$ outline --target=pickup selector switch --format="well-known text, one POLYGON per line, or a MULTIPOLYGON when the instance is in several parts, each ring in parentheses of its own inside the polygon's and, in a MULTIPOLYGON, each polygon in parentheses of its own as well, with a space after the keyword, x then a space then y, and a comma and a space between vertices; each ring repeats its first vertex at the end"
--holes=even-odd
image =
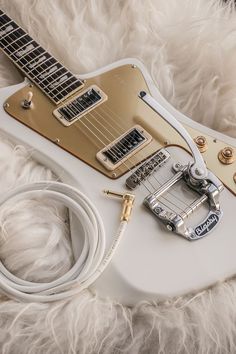
POLYGON ((25 109, 27 109, 31 108, 32 102, 33 94, 30 90, 27 94, 27 97, 21 102, 21 106, 25 109))
POLYGON ((224 147, 218 154, 218 158, 221 163, 228 165, 228 164, 232 164, 235 160, 235 154, 233 148, 229 147, 224 147))

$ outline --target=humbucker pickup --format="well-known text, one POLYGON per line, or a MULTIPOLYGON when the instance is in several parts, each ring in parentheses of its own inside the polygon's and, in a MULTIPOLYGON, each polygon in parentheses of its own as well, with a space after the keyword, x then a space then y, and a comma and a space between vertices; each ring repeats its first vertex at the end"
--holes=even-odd
POLYGON ((158 167, 161 167, 170 157, 170 156, 169 152, 164 149, 160 149, 151 159, 149 159, 146 161, 129 176, 126 181, 126 185, 129 189, 133 190, 154 173, 158 167))
POLYGON ((113 170, 117 168, 134 154, 140 149, 149 143, 152 139, 151 135, 144 130, 141 126, 136 125, 111 143, 97 153, 96 158, 109 170, 113 170))
POLYGON ((54 116, 60 121, 63 125, 68 126, 72 124, 79 119, 103 102, 107 100, 106 94, 99 89, 95 84, 87 89, 80 93, 75 97, 64 104, 59 106, 58 108, 53 111, 54 116))

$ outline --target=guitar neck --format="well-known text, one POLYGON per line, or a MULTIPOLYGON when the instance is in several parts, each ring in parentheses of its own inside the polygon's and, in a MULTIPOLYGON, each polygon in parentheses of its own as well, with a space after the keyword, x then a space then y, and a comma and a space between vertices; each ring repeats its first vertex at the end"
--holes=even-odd
POLYGON ((19 26, 0 9, 0 47, 2 50, 26 76, 38 86, 53 102, 57 104, 78 90, 83 84, 83 82, 77 78, 67 69, 62 65, 50 54, 45 50, 34 40, 19 26))

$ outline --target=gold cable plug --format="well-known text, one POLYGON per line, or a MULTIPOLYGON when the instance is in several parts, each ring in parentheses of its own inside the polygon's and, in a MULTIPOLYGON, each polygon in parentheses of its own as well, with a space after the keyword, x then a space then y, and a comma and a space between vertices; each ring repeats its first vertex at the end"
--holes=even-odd
POLYGON ((123 206, 120 220, 128 222, 129 221, 133 206, 135 198, 135 195, 128 193, 119 193, 112 191, 108 190, 104 190, 104 193, 108 195, 109 196, 117 197, 118 198, 123 199, 123 206))

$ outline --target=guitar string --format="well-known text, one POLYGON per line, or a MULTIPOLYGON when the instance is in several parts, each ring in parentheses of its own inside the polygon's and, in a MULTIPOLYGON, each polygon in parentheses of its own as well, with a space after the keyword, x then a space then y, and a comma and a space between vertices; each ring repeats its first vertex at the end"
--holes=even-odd
MULTIPOLYGON (((148 181, 150 185, 151 185, 154 190, 155 190, 155 188, 151 182, 150 179, 148 181)), ((90 121, 90 122, 94 127, 95 129, 99 131, 97 127, 90 121)), ((176 206, 177 205, 172 202, 168 200, 167 201, 176 207, 176 206)), ((10 45, 4 46, 4 48, 9 47, 11 46, 12 48, 12 42, 10 45)), ((110 142, 108 138, 102 133, 103 136, 110 142)), ((16 49, 14 47, 14 51, 16 51, 20 49, 20 47, 16 49)), ((21 42, 21 39, 17 39, 16 41, 21 42)), ((24 47, 27 44, 23 43, 22 43, 24 47)), ((185 211, 180 208, 177 209, 180 209, 181 211, 185 211)), ((97 119, 98 118, 94 117, 96 120, 97 122, 97 119)), ((100 139, 97 137, 101 142, 102 142, 101 139, 100 139)), ((41 74, 41 72, 38 72, 38 74, 41 74)), ((39 75, 35 75, 36 78, 39 75)), ((149 192, 151 191, 148 188, 149 192)), ((90 131, 92 132, 91 128, 90 131)), ((126 167, 128 167, 127 164, 126 167)), ((146 184, 145 187, 147 187, 146 184)), ((14 36, 15 38, 15 33, 14 36)), ((14 53, 13 55, 15 56, 14 53)), ((89 129, 88 126, 87 128, 89 129)), ((108 131, 107 128, 106 130, 108 131)), ((165 197, 164 199, 166 199, 165 197)), ((23 38, 23 35, 22 36, 23 38)), ((50 77, 50 74, 49 75, 50 77)), ((86 119, 87 121, 87 118, 86 119)), ((96 134, 95 135, 96 137, 96 134)))
MULTIPOLYGON (((188 204, 182 200, 177 196, 174 193, 170 192, 168 193, 171 194, 173 196, 181 202, 187 206, 188 206, 188 204)), ((162 184, 157 178, 154 173, 156 172, 153 173, 153 174, 148 177, 149 178, 154 178, 160 186, 161 183, 162 184)), ((119 119, 119 117, 116 112, 113 111, 108 107, 107 106, 108 110, 110 110, 114 117, 116 115, 119 119)), ((100 108, 106 115, 107 113, 103 108, 99 106, 98 108, 100 108)), ((113 122, 117 124, 118 127, 120 125, 115 121, 117 120, 113 120, 113 122)), ((100 117, 104 120, 105 120, 103 116, 100 117)), ((145 157, 142 153, 143 158, 145 158, 145 157)), ((143 150, 141 150, 140 152, 141 154, 143 150)), ((98 109, 97 110, 98 112, 98 109)))
MULTIPOLYGON (((109 142, 110 143, 112 142, 90 121, 89 121, 94 127, 94 128, 102 134, 109 142)), ((184 204, 187 205, 186 203, 176 196, 172 194, 173 196, 184 204)), ((17 39, 14 33, 14 36, 16 39, 17 40, 13 42, 21 42, 21 38, 17 39)), ((149 177, 151 177, 155 179, 160 185, 161 183, 153 175, 149 177)), ((156 189, 152 184, 150 180, 149 179, 145 181, 147 181, 150 183, 154 190, 156 189)), ((92 115, 99 124, 101 125, 101 124, 97 119, 96 117, 92 115)), ((97 135, 93 133, 103 144, 104 146, 104 142, 96 136, 97 135)), ((11 48, 13 43, 9 44, 11 45, 4 46, 4 48, 11 46, 11 48)), ((105 128, 108 132, 109 133, 114 137, 114 135, 110 132, 109 132, 107 128, 105 128)), ((22 47, 28 44, 26 43, 22 43, 23 45, 22 47)), ((168 200, 168 202, 169 202, 175 206, 177 205, 175 204, 174 204, 168 200)), ((177 206, 181 211, 185 211, 183 210, 177 206)), ((26 35, 27 35, 24 31, 25 35, 22 35, 22 37, 26 35)), ((20 47, 15 50, 16 51, 20 49, 20 47)), ((49 73, 48 77, 52 76, 49 73)), ((91 132, 93 131, 87 127, 90 131, 91 132)), ((40 82, 44 81, 44 79, 42 80, 40 80, 40 82)), ((61 69, 60 67, 59 69, 55 71, 57 71, 61 69)), ((41 72, 38 72, 38 74, 41 74, 41 72)), ((39 75, 35 75, 36 78, 39 75)), ((57 64, 55 63, 56 64, 52 64, 52 66, 57 64)), ((47 68, 46 68, 45 71, 49 69, 47 68)), ((55 81, 58 79, 56 78, 54 81, 55 81)), ((48 82, 47 78, 46 76, 46 79, 48 82)), ((101 116, 100 112, 99 115, 101 116)), ((10 34, 9 32, 8 36, 10 34)), ((42 65, 44 63, 43 61, 42 65)), ((88 120, 87 117, 86 120, 88 120)), ((134 167, 133 164, 132 167, 134 167)), ((169 194, 171 194, 170 191, 169 194)), ((15 56, 14 53, 13 55, 15 56)), ((53 57, 52 58, 55 60, 53 57)), ((59 65, 61 66, 60 63, 59 65)), ((40 64, 39 67, 41 66, 40 64)), ((20 59, 22 59, 21 57, 20 59)), ((36 71, 38 71, 37 69, 36 71)), ((49 83, 51 83, 50 81, 49 83)), ((103 111, 105 111, 104 109, 103 111)), ((27 53, 26 54, 27 56, 27 53)), ((44 86, 45 88, 45 85, 44 86)), ((114 115, 114 112, 113 113, 114 115)), ((90 114, 91 116, 91 113, 90 114)), ((104 129, 104 126, 103 127, 104 129)), ((127 168, 127 165, 126 166, 127 168)))
MULTIPOLYGON (((8 44, 10 45, 3 46, 3 49, 8 48, 10 47, 14 49, 14 52, 10 55, 15 57, 17 56, 13 53, 19 50, 21 48, 27 45, 27 43, 23 42, 21 38, 18 39, 16 34, 14 32, 13 34, 13 39, 15 39, 17 40, 13 42, 18 42, 14 47, 12 45, 13 43, 8 44), (18 48, 16 48, 16 46, 17 44, 18 48), (20 44, 20 48, 19 46, 20 44)), ((92 134, 104 145, 103 141, 98 137, 97 136, 88 126, 87 128, 92 134)), ((37 70, 44 64, 43 63, 38 66, 37 67, 36 71, 37 75, 36 73, 33 78, 34 80, 41 72, 37 70)), ((48 81, 48 77, 50 77, 51 75, 49 74, 47 78, 46 76, 45 81, 45 83, 44 87, 46 86, 46 82, 50 84, 51 84, 51 81, 48 81)), ((11 32, 6 35, 7 36, 9 35, 11 38, 12 40, 12 36, 11 32)), ((32 54, 28 53, 29 57, 32 58, 32 54)), ((25 33, 24 36, 28 36, 27 35, 23 30, 23 33, 25 33)), ((44 80, 42 80, 37 83, 43 82, 44 80)), ((95 129, 99 130, 93 125, 95 124, 92 124, 95 128, 95 129)), ((19 60, 23 59, 24 58, 19 58, 19 60)), ((55 60, 53 57, 51 58, 55 60)), ((58 63, 61 67, 60 63, 58 63)), ((57 88, 56 91, 58 91, 59 92, 57 88)), ((104 136, 103 132, 102 135, 104 136)), ((19 63, 22 64, 22 62, 19 63)), ((59 71, 61 69, 60 67, 59 71)), ((52 66, 54 65, 53 63, 52 66)), ((30 70, 33 71, 35 70, 30 70)), ((27 53, 26 54, 27 56, 27 53)), ((55 64, 56 66, 56 63, 55 64)), ((46 69, 47 71, 47 68, 46 69)), ((109 142, 110 144, 110 141, 109 142)), ((150 190, 149 191, 150 193, 150 190)))
MULTIPOLYGON (((180 210, 182 211, 180 212, 184 212, 185 209, 180 208, 180 207, 168 199, 167 197, 161 196, 161 198, 165 200, 169 203, 176 207, 180 210)), ((156 188, 155 186, 154 188, 154 186, 150 180, 148 180, 148 182, 152 187, 155 192, 156 188)), ((92 115, 93 119, 94 117, 98 123, 101 124, 94 115, 92 115)), ((188 204, 187 204, 181 200, 180 201, 184 204, 186 205, 184 206, 188 206, 188 204)), ((94 124, 90 121, 91 125, 92 124, 97 130, 98 128, 94 126, 94 124)), ((125 165, 129 170, 131 172, 130 168, 125 164, 125 165)), ((109 139, 102 133, 107 140, 109 141, 109 139)), ((114 136, 112 137, 115 138, 116 138, 110 131, 109 133, 114 136)), ((142 184, 145 186, 147 186, 144 183, 142 184)), ((161 184, 158 180, 157 182, 160 184, 161 184)), ((100 116, 104 119, 101 115, 100 116)), ((174 211, 173 209, 170 210, 174 211)), ((105 127, 103 126, 102 126, 103 128, 105 127)), ((104 144, 106 147, 105 143, 104 144)), ((133 165, 132 166, 133 168, 133 165)))
MULTIPOLYGON (((22 47, 26 45, 26 43, 22 42, 22 39, 18 39, 20 45, 21 43, 22 45, 22 47)), ((97 139, 99 139, 99 141, 103 143, 96 134, 94 134, 97 139)), ((4 46, 3 49, 7 47, 12 46, 12 43, 9 44, 11 45, 4 46)), ((14 47, 14 51, 16 51, 20 49, 20 47, 16 49, 14 47)), ((33 79, 34 79, 39 75, 34 75, 33 79)), ((37 71, 39 70, 36 70, 38 74, 40 74, 42 73, 37 71)), ((15 33, 13 38, 17 38, 16 37, 15 33)), ((49 73, 48 77, 52 76, 49 73)), ((92 126, 94 126, 96 130, 98 130, 94 125, 92 126)), ((49 80, 49 83, 46 77, 46 79, 49 84, 50 82, 49 80)), ((92 132, 91 128, 90 130, 89 128, 90 132, 92 132)), ((113 141, 109 141, 110 144, 113 141)), ((27 35, 24 31, 22 31, 26 34, 24 35, 27 35)), ((9 35, 12 33, 7 34, 9 35)), ((13 55, 15 56, 14 52, 13 55)), ((104 136, 103 132, 102 135, 104 136)), ((40 64, 39 68, 41 66, 40 64)), ((53 59, 55 60, 54 57, 53 59)), ((61 66, 60 63, 59 65, 61 66)), ((92 124, 91 121, 90 123, 92 124)), ((136 163, 137 164, 138 160, 136 163)), ((22 59, 21 57, 20 59, 22 59)), ((55 64, 56 66, 56 63, 55 64)))
MULTIPOLYGON (((128 85, 127 82, 124 82, 124 79, 121 78, 119 74, 117 74, 116 77, 120 79, 119 80, 121 84, 121 85, 126 86, 126 89, 128 85)), ((130 90, 130 94, 134 97, 136 98, 139 97, 139 93, 138 93, 132 89, 131 91, 129 87, 128 90, 129 92, 130 90)), ((173 191, 176 191, 175 186, 175 184, 172 188, 173 191)), ((192 202, 195 202, 199 199, 197 198, 192 202)), ((192 211, 193 213, 193 209, 189 206, 188 206, 192 211)), ((132 68, 134 69, 137 67, 135 66, 132 68)), ((184 212, 186 215, 185 211, 184 212)), ((188 215, 187 216, 188 218, 188 215)))
MULTIPOLYGON (((104 116, 99 113, 101 112, 98 112, 98 108, 100 108, 108 117, 108 113, 100 106, 98 107, 96 112, 101 118, 103 120, 111 126, 111 124, 110 122, 105 120, 104 116)), ((186 206, 188 207, 189 205, 171 192, 168 192, 186 206)), ((107 107, 113 115, 115 118, 115 114, 119 120, 120 119, 116 112, 112 111, 109 107, 107 107)), ((152 175, 148 177, 153 177, 159 185, 162 184, 157 178, 156 176, 152 175)), ((142 153, 143 151, 143 149, 139 151, 144 160, 147 157, 142 153)), ((102 126, 104 128, 112 135, 113 139, 117 138, 106 128, 106 127, 102 126)), ((112 119, 112 120, 117 126, 122 128, 117 122, 115 119, 112 119)), ((112 127, 117 133, 121 134, 121 132, 117 129, 113 127, 112 127)), ((101 124, 97 119, 97 117, 95 117, 96 121, 100 124, 101 124)), ((145 179, 150 183, 151 183, 149 179, 145 179)), ((156 189, 156 187, 152 187, 154 188, 155 191, 156 189)), ((93 103, 92 99, 91 102, 93 103)), ((109 116, 111 119, 110 115, 109 116)))
MULTIPOLYGON (((168 202, 175 206, 176 207, 183 212, 184 212, 184 210, 175 204, 174 203, 163 196, 161 197, 167 200, 167 202, 168 202)), ((109 134, 113 136, 113 140, 112 140, 113 142, 116 137, 115 135, 110 132, 107 128, 105 128, 109 133, 109 134)), ((156 188, 156 186, 155 188, 150 180, 148 180, 149 184, 151 184, 151 185, 155 192, 156 188)), ((186 205, 184 206, 188 206, 188 204, 183 201, 179 198, 175 196, 180 201, 184 204, 186 205)), ((97 117, 93 116, 98 123, 98 124, 102 125, 101 124, 98 120, 97 117)), ((97 112, 103 120, 105 120, 103 116, 98 112, 97 112)), ((156 180, 160 186, 160 184, 161 184, 156 178, 156 180)), ((89 122, 92 124, 94 124, 91 121, 89 122)), ((92 103, 94 102, 90 99, 90 100, 92 103)), ((97 130, 98 128, 94 126, 97 130)), ((109 142, 109 140, 106 136, 105 139, 106 137, 109 142)), ((102 127, 104 128, 103 124, 102 127)), ((133 167, 133 166, 134 165, 130 166, 133 167)), ((128 167, 127 164, 126 166, 128 167)), ((138 176, 137 177, 138 179, 138 176)), ((173 209, 172 210, 173 212, 173 209)))
MULTIPOLYGON (((150 178, 154 178, 155 180, 158 184, 158 185, 162 184, 157 178, 153 173, 152 175, 148 176, 148 178, 143 181, 149 181, 147 182, 151 183, 150 178)), ((182 200, 177 196, 171 192, 168 193, 171 195, 186 206, 188 206, 188 204, 182 200)), ((96 113, 98 113, 102 120, 103 119, 105 122, 105 118, 98 112, 98 108, 96 113)), ((141 152, 143 152, 143 148, 142 150, 138 152, 140 153, 143 159, 145 158, 144 154, 141 152)), ((107 112, 103 109, 100 107, 105 114, 107 114, 107 112)), ((117 129, 113 129, 115 130, 119 133, 117 129)), ((113 120, 114 123, 117 123, 115 122, 117 121, 113 120)), ((117 113, 113 112, 113 115, 117 113)), ((154 187, 154 190, 156 190, 156 187, 154 187)), ((114 134, 113 137, 115 138, 114 134)), ((110 122, 109 125, 111 124, 110 122)), ((117 125, 118 127, 118 124, 117 125)))
MULTIPOLYGON (((23 40, 19 38, 18 40, 19 44, 22 44, 22 46, 18 48, 12 47, 12 43, 8 44, 10 45, 3 46, 3 49, 7 47, 10 47, 14 49, 14 52, 9 56, 13 57, 12 56, 16 57, 17 56, 13 53, 19 50, 21 48, 27 45, 28 44, 21 41, 23 40)), ((104 143, 93 131, 80 120, 80 121, 95 137, 101 142, 103 146, 104 146, 108 145, 104 143)), ((3 37, 11 36, 11 38, 13 34, 13 38, 16 39, 16 37, 17 37, 15 33, 11 34, 11 33, 12 32, 8 33, 3 37)), ((29 54, 26 53, 25 55, 29 55, 32 59, 32 54, 29 53, 29 54)), ((2 27, 10 22, 8 20, 2 27)), ((151 192, 147 186, 146 188, 150 194, 150 192, 151 192)), ((34 75, 34 76, 33 80, 34 79, 39 75, 34 75)), ((19 61, 24 58, 22 57, 18 59, 20 60, 19 61)), ((42 62, 39 67, 44 64, 42 62)), ((57 88, 55 90, 59 92, 57 88)), ((40 71, 39 73, 37 69, 38 74, 40 74, 40 71)), ((58 64, 61 66, 61 65, 59 62, 58 64)), ((55 60, 53 57, 51 58, 55 60)), ((21 27, 17 28, 20 29, 20 28, 21 27)), ((22 64, 21 61, 20 64, 22 64)), ((126 166, 127 168, 129 167, 127 166, 126 166)), ((27 35, 25 32, 24 33, 27 35)), ((3 39, 2 37, 1 40, 3 39)), ((56 63, 55 64, 56 66, 56 63)))
MULTIPOLYGON (((24 64, 20 61, 26 56, 32 57, 30 58, 32 59, 36 59, 31 56, 35 50, 39 49, 39 48, 43 49, 44 52, 39 54, 40 56, 46 54, 46 53, 51 57, 49 58, 55 60, 55 65, 59 64, 60 68, 58 70, 64 69, 67 71, 61 75, 53 80, 55 81, 63 76, 67 74, 68 74, 72 75, 66 81, 71 79, 73 77, 77 79, 75 82, 71 83, 62 90, 67 92, 65 93, 69 93, 67 89, 77 81, 81 81, 78 79, 66 68, 62 65, 49 53, 45 50, 34 40, 19 26, 15 23, 17 27, 17 28, 8 33, 7 33, 1 38, 0 39, 1 40, 8 36, 12 37, 18 41, 14 41, 16 46, 16 42, 17 42, 22 45, 17 48, 13 47, 13 43, 11 43, 2 47, 3 50, 7 48, 12 47, 14 50, 14 52, 10 54, 8 53, 10 57, 18 63, 18 61, 22 70, 26 65, 21 65, 24 64), (13 53, 16 52, 25 46, 27 47, 27 44, 29 44, 34 41, 38 46, 31 50, 32 51, 27 52, 19 58, 13 53), (29 42, 28 43, 22 42, 23 38, 22 37, 26 36, 27 36, 33 40, 29 42), (17 40, 17 34, 15 32, 20 31, 18 30, 22 30, 24 34, 24 36, 23 35, 19 38, 17 40)), ((64 83, 63 82, 59 82, 59 83, 56 87, 51 90, 49 90, 49 96, 55 89, 56 93, 56 94, 52 96, 54 97, 61 93, 58 91, 57 87, 64 83)), ((52 84, 52 82, 48 82, 43 85, 41 85, 41 87, 44 91, 46 87, 48 89, 47 84, 52 84)), ((6 21, 2 27, 4 26, 13 21, 6 21)), ((38 76, 39 75, 34 75, 33 80, 38 76)), ((43 81, 45 80, 40 80, 39 85, 43 81)), ((26 75, 30 73, 29 72, 27 73, 26 71, 26 75)))

